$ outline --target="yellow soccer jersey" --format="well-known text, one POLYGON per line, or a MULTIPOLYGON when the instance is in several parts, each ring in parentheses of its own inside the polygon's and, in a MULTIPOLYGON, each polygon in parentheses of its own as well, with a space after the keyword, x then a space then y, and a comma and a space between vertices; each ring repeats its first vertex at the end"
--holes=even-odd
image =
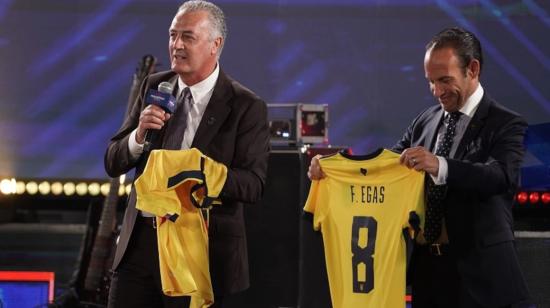
POLYGON ((195 206, 207 207, 219 194, 225 182, 227 174, 227 168, 222 164, 216 162, 205 156, 197 149, 187 150, 153 150, 150 154, 144 171, 136 181, 137 202, 136 207, 141 210, 157 215, 157 236, 162 287, 165 294, 169 296, 191 296, 191 307, 207 307, 212 304, 214 300, 209 270, 208 245, 207 227, 200 209, 195 206))
POLYGON ((331 297, 334 308, 362 307, 388 308, 405 307, 406 246, 402 230, 408 226, 410 212, 414 211, 419 217, 422 225, 424 218, 424 173, 409 169, 399 164, 399 154, 383 149, 367 156, 353 156, 339 153, 320 159, 320 165, 327 177, 312 183, 304 210, 313 214, 314 229, 322 232, 331 297))

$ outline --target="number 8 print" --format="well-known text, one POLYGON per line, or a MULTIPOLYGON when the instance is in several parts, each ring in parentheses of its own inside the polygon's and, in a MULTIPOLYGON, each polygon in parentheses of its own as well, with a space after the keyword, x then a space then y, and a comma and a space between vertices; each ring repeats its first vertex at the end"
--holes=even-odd
POLYGON ((353 286, 353 293, 368 293, 374 289, 374 282, 373 255, 375 251, 375 246, 377 230, 377 222, 373 217, 363 216, 356 216, 353 218, 351 244, 352 258, 353 286), (363 236, 363 242, 359 243, 361 229, 365 229, 368 237, 365 245, 363 236))

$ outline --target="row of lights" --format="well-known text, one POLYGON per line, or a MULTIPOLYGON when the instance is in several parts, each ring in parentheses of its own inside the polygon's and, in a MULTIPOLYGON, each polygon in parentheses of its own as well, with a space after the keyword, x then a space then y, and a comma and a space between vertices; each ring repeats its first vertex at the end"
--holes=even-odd
POLYGON ((517 193, 515 198, 517 202, 521 205, 529 204, 533 204, 534 205, 539 203, 539 202, 543 204, 550 204, 550 192, 542 192, 534 191, 530 192, 522 191, 518 193, 517 193))
MULTIPOLYGON (((32 180, 26 182, 21 180, 17 180, 14 178, 9 179, 2 179, 0 182, 0 195, 37 195, 72 196, 76 195, 77 196, 99 196, 100 194, 106 197, 110 190, 110 183, 103 183, 93 182, 89 183, 83 182, 74 182, 70 181, 66 182, 56 181, 40 181, 40 182, 32 180)), ((118 195, 121 196, 125 194, 128 195, 131 189, 131 184, 123 184, 125 179, 123 174, 120 179, 121 184, 119 188, 118 195)))

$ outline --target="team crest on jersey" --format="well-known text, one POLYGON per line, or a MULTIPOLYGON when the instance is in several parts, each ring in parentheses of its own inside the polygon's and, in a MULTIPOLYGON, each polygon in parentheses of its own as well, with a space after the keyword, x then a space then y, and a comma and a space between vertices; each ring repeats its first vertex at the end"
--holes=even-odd
POLYGON ((360 171, 362 175, 366 176, 367 172, 367 169, 363 168, 360 168, 360 171))

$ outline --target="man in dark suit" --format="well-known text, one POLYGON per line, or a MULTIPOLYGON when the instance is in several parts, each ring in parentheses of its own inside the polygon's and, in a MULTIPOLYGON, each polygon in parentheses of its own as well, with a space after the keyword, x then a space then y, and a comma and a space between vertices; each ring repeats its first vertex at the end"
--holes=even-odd
MULTIPOLYGON (((116 135, 112 138, 105 155, 105 165, 108 174, 114 178, 135 168, 136 178, 142 173, 149 153, 143 150, 147 130, 158 130, 158 137, 152 141, 152 149, 168 147, 176 125, 186 125, 183 135, 178 138, 177 148, 185 149, 193 147, 228 168, 227 179, 221 193, 222 206, 216 206, 210 211, 209 224, 209 248, 210 270, 215 299, 214 307, 223 307, 223 296, 246 289, 249 285, 247 250, 243 217, 243 203, 256 203, 261 196, 265 185, 269 147, 269 136, 266 105, 258 96, 229 77, 220 69, 218 61, 226 36, 226 25, 223 13, 214 3, 199 1, 187 1, 180 7, 171 24, 169 46, 171 70, 151 75, 143 83, 140 94, 116 135), (180 96, 189 90, 191 97, 188 102, 187 114, 175 112, 171 115, 154 105, 146 105, 144 99, 148 89, 155 89, 164 81, 170 82, 175 87, 174 96, 180 96)), ((185 297, 168 297, 161 293, 156 234, 151 214, 136 210, 136 192, 131 190, 113 265, 114 272, 108 307, 187 307, 189 299, 185 297)))
MULTIPOLYGON (((425 228, 417 238, 410 265, 409 277, 412 287, 412 307, 507 307, 527 299, 528 292, 519 264, 514 244, 512 206, 514 192, 517 186, 518 175, 524 152, 522 144, 527 124, 519 115, 497 103, 486 94, 479 81, 483 60, 480 42, 472 33, 459 28, 451 28, 438 33, 427 45, 424 63, 425 75, 433 95, 440 104, 429 108, 416 117, 393 149, 402 153, 400 159, 407 167, 427 172, 427 202, 425 228)), ((323 176, 315 159, 309 169, 310 177, 315 179, 323 176)))

